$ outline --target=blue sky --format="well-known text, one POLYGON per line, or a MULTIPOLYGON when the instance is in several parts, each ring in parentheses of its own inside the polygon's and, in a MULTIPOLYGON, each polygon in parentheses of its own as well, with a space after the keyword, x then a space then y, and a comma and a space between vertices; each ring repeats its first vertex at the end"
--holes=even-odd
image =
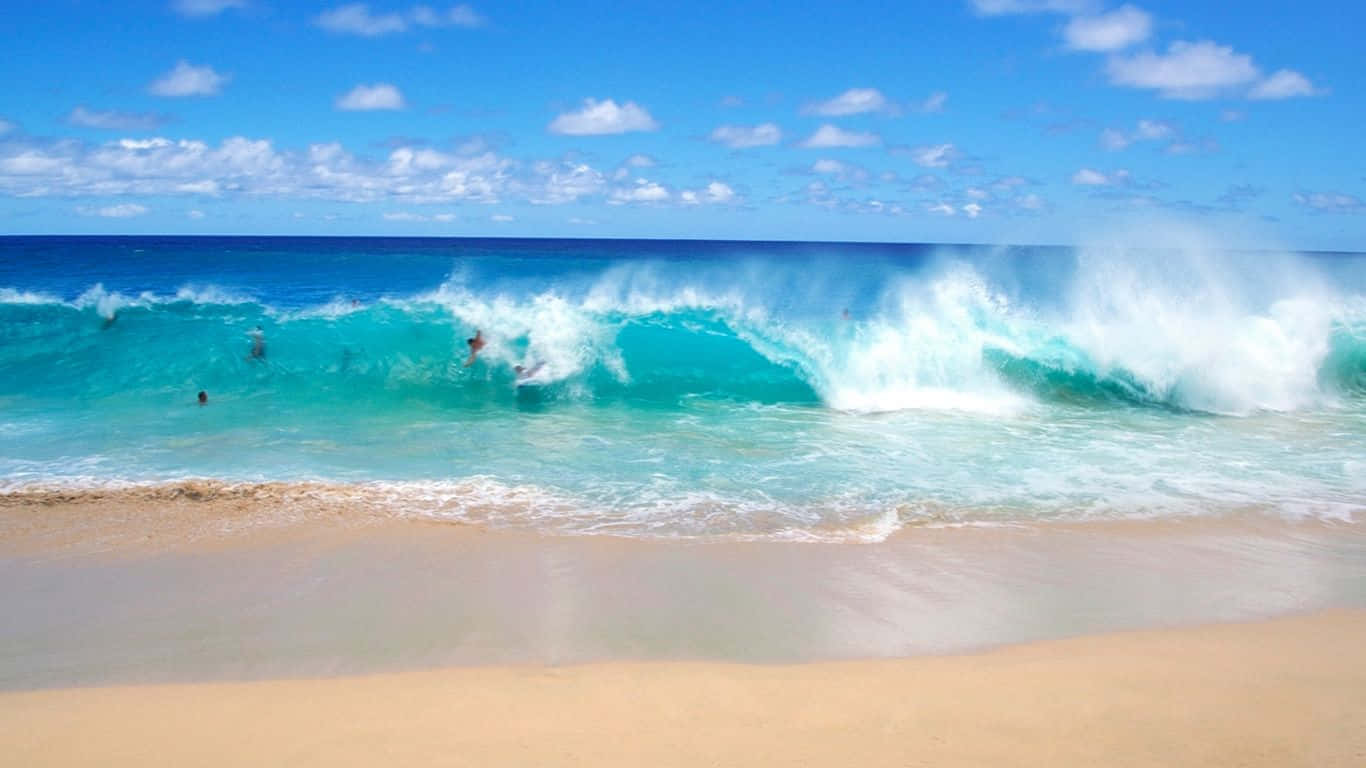
POLYGON ((1366 251, 1366 153, 1356 147, 1366 108, 1359 86, 1366 10, 1336 2, 1219 3, 1076 0, 950 0, 921 4, 843 2, 805 7, 776 2, 336 3, 212 0, 94 4, 56 0, 7 8, 0 71, 0 231, 11 233, 360 234, 482 236, 672 237, 1071 244, 1109 232, 1146 233, 1161 223, 1211 234, 1227 244, 1366 251))

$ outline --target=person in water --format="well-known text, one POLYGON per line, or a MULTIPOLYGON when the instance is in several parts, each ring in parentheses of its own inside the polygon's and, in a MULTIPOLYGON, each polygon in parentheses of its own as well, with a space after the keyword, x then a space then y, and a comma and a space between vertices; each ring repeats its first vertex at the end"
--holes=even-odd
POLYGON ((261 326, 257 325, 253 331, 249 333, 252 339, 252 345, 250 357, 254 359, 263 359, 265 356, 265 348, 264 333, 261 326))
POLYGON ((519 385, 528 381, 538 373, 544 366, 544 362, 538 362, 528 368, 521 365, 514 366, 514 372, 519 385))
POLYGON ((478 352, 485 346, 485 342, 482 338, 481 330, 477 329, 474 337, 467 339, 467 343, 470 349, 470 353, 468 358, 464 364, 464 367, 469 367, 473 365, 477 357, 478 352))
POLYGON ((208 401, 208 397, 206 391, 200 390, 197 396, 198 404, 202 406, 206 405, 208 401))

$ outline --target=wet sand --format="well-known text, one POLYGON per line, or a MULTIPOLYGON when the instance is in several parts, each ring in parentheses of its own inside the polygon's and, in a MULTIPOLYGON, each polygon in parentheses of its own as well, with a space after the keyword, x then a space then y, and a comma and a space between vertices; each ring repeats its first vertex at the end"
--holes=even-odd
POLYGON ((881 543, 816 544, 563 537, 412 520, 293 488, 286 503, 273 491, 178 488, 150 494, 0 496, 0 756, 21 765, 469 764, 1048 765, 1360 765, 1366 716, 1366 525, 1263 518, 906 530, 881 543))

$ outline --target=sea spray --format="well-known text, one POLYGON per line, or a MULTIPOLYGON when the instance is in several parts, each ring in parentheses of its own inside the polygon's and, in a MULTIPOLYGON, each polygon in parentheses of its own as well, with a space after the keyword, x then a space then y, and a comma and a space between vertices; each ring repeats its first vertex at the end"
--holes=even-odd
POLYGON ((10 490, 52 483, 165 483, 191 476, 221 482, 314 482, 337 488, 386 483, 386 503, 418 515, 569 531, 650 535, 858 538, 920 524, 1256 512, 1351 517, 1362 507, 1365 481, 1355 457, 1366 454, 1366 321, 1362 258, 1185 251, 679 243, 214 240, 147 243, 130 262, 123 244, 62 245, 73 275, 15 255, 0 273, 0 477, 10 490), (478 329, 489 342, 470 367, 465 340, 478 329), (263 359, 250 355, 256 326, 267 340, 263 359), (519 379, 515 366, 538 367, 534 381, 519 379), (429 490, 457 488, 438 502, 429 490))

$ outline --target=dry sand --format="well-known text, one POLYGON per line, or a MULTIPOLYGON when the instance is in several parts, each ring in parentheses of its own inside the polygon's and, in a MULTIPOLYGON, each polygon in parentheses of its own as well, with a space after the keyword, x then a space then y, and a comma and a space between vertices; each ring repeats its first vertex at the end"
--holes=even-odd
POLYGON ((0 694, 0 761, 7 765, 198 766, 314 765, 873 766, 1358 766, 1366 764, 1366 612, 1349 611, 1267 621, 1050 641, 974 655, 778 666, 701 663, 618 663, 563 667, 472 667, 349 678, 52 690, 0 694))

